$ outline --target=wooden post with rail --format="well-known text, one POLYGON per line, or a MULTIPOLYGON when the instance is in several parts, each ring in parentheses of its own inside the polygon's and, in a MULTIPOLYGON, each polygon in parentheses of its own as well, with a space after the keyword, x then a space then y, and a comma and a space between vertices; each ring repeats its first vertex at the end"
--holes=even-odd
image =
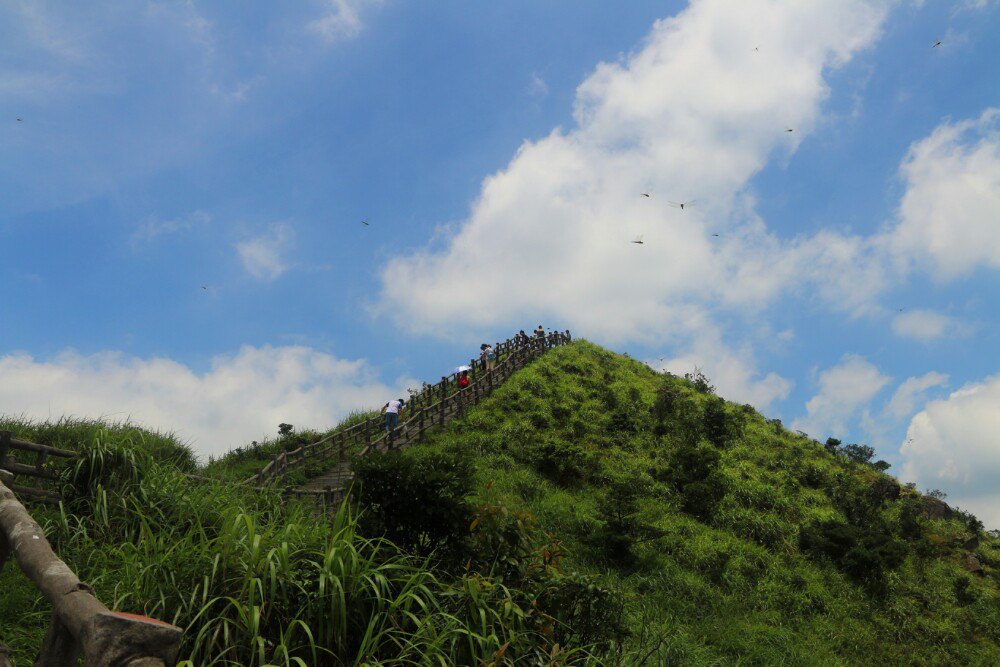
MULTIPOLYGON (((174 664, 180 646, 182 630, 168 623, 146 617, 111 611, 95 597, 91 588, 80 581, 72 570, 54 553, 41 528, 6 484, 10 479, 10 475, 0 474, 0 560, 5 560, 7 554, 12 554, 23 572, 42 593, 52 606, 52 615, 41 652, 34 664, 38 667, 60 667, 76 664, 80 657, 88 667, 166 667, 174 664)), ((9 664, 5 648, 0 651, 0 665, 9 664)))

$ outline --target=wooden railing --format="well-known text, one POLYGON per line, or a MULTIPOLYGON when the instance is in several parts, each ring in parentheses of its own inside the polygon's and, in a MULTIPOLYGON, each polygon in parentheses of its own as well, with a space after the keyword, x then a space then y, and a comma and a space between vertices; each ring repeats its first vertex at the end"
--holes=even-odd
MULTIPOLYGON (((56 482, 60 477, 60 472, 48 464, 58 459, 71 459, 77 456, 75 452, 18 440, 13 438, 11 432, 0 430, 0 469, 8 471, 17 476, 25 476, 47 481, 56 482), (33 455, 35 461, 26 461, 33 455)), ((44 503, 57 504, 61 498, 57 490, 37 488, 21 485, 11 484, 10 488, 20 497, 44 503)))
MULTIPOLYGON (((24 573, 52 604, 52 616, 35 667, 61 667, 78 664, 80 658, 87 667, 153 667, 173 665, 180 646, 182 630, 172 625, 150 618, 110 611, 53 551, 41 528, 7 485, 14 479, 10 472, 0 469, 0 569, 11 554, 24 573)), ((10 652, 0 643, 0 667, 11 667, 10 652)))
MULTIPOLYGON (((444 425, 463 410, 477 404, 518 370, 550 348, 572 342, 571 333, 567 331, 547 334, 544 338, 513 339, 497 344, 495 348, 498 352, 493 370, 487 373, 484 363, 477 359, 470 361, 472 381, 466 389, 458 389, 456 376, 445 376, 436 385, 427 385, 420 391, 412 394, 406 408, 406 414, 397 427, 388 433, 383 430, 384 418, 369 419, 363 430, 367 441, 356 456, 363 457, 374 451, 388 451, 422 440, 428 428, 444 425), (372 438, 373 428, 380 429, 378 438, 372 438)), ((316 459, 316 455, 307 455, 296 450, 280 462, 276 459, 274 469, 281 470, 270 479, 277 479, 298 464, 316 459)), ((321 491, 285 489, 286 496, 321 496, 332 501, 342 496, 342 490, 329 488, 321 491)), ((343 444, 322 451, 336 451, 341 461, 347 458, 343 444)), ((332 435, 312 447, 330 441, 332 435)))

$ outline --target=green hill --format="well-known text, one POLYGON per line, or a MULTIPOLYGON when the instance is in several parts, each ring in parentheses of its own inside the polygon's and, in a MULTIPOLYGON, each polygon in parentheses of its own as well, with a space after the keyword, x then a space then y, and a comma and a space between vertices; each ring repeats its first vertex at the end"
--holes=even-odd
MULTIPOLYGON (((34 509, 59 553, 109 606, 157 616, 187 628, 183 654, 195 664, 394 664, 916 664, 937 665, 1000 664, 1000 546, 974 518, 900 485, 871 462, 864 447, 821 444, 787 431, 777 421, 714 396, 706 378, 675 378, 581 340, 548 352, 459 419, 403 452, 367 457, 356 466, 355 507, 328 518, 279 496, 186 477, 195 467, 189 452, 168 438, 122 425, 3 423, 21 439, 81 449, 86 455, 65 478, 66 510, 34 509)), ((15 566, 0 571, 0 636, 27 665, 47 624, 47 611, 15 566)), ((232 480, 305 436, 288 434, 272 442, 248 446, 197 472, 232 480)))

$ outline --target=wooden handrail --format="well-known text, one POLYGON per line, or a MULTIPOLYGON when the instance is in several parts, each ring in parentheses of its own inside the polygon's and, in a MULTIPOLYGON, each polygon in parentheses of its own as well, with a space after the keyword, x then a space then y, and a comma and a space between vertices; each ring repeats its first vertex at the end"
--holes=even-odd
MULTIPOLYGON (((398 435, 407 432, 412 424, 431 415, 431 424, 436 408, 439 424, 443 424, 446 412, 454 406, 459 397, 475 396, 466 401, 471 404, 478 403, 480 398, 487 395, 509 376, 508 369, 525 354, 540 354, 553 347, 569 343, 572 339, 569 331, 553 332, 539 338, 531 336, 524 340, 514 337, 495 345, 497 360, 492 373, 487 373, 478 359, 471 360, 472 373, 476 378, 465 391, 458 390, 448 393, 453 383, 451 376, 444 376, 437 384, 424 386, 411 400, 406 417, 394 430, 398 435)), ((309 454, 317 450, 319 454, 329 453, 332 449, 318 450, 319 446, 340 439, 339 451, 341 455, 349 440, 366 443, 357 456, 365 456, 373 449, 381 446, 387 442, 394 443, 400 436, 383 434, 373 439, 372 433, 381 431, 384 419, 380 416, 368 418, 347 428, 339 429, 318 441, 304 445, 295 450, 280 453, 257 473, 241 483, 256 486, 263 486, 283 477, 303 463, 309 457, 312 462, 316 459, 309 454)), ((422 437, 425 429, 421 428, 418 436, 422 437)))
MULTIPOLYGON (((13 476, 0 470, 0 568, 11 553, 21 569, 53 606, 52 617, 35 667, 59 667, 76 664, 80 657, 88 667, 153 667, 174 665, 183 632, 180 628, 155 619, 111 611, 95 597, 92 589, 80 581, 74 572, 54 553, 41 528, 6 485, 13 476)), ((3 665, 5 649, 0 644, 0 665, 3 665)))
MULTIPOLYGON (((429 426, 445 424, 449 415, 454 415, 479 402, 491 393, 517 370, 539 355, 552 347, 569 343, 572 339, 568 331, 551 334, 543 340, 532 338, 525 344, 520 344, 513 340, 498 344, 497 349, 512 350, 496 363, 492 373, 482 373, 465 389, 452 391, 450 379, 445 376, 438 385, 427 386, 421 394, 427 397, 413 402, 419 407, 410 411, 407 419, 399 424, 393 432, 379 436, 360 451, 355 458, 362 458, 374 451, 390 451, 407 446, 415 441, 422 441, 426 430, 429 426)), ((345 489, 328 487, 323 490, 287 489, 283 491, 286 495, 311 498, 331 504, 343 498, 345 489)), ((472 364, 474 374, 477 369, 475 359, 472 364)))
MULTIPOLYGON (((0 470, 5 470, 16 475, 52 481, 58 480, 60 476, 58 472, 46 466, 48 457, 71 459, 79 456, 76 452, 14 439, 10 431, 0 431, 0 470), (30 464, 12 457, 11 453, 17 451, 35 454, 35 463, 30 464)), ((61 495, 56 491, 11 484, 10 488, 22 497, 45 503, 57 503, 61 495)))
MULTIPOLYGON (((496 378, 507 372, 509 360, 517 359, 525 353, 541 353, 550 348, 572 342, 570 331, 560 332, 551 332, 540 339, 533 336, 523 339, 516 336, 495 345, 497 361, 492 373, 483 372, 483 364, 477 359, 471 360, 472 374, 477 377, 470 386, 470 394, 474 392, 483 395, 490 393, 497 385, 496 378)), ((449 393, 450 385, 454 384, 450 376, 444 376, 438 383, 424 386, 422 390, 414 395, 411 399, 406 418, 397 427, 397 432, 401 429, 408 430, 410 423, 422 417, 426 420, 428 413, 421 410, 437 409, 439 423, 444 423, 444 415, 460 392, 449 393)), ((342 440, 338 452, 342 455, 347 443, 347 438, 352 431, 364 429, 364 438, 353 438, 354 442, 365 442, 359 456, 366 456, 375 443, 386 441, 385 435, 372 439, 372 433, 382 431, 383 417, 370 417, 348 428, 335 431, 319 441, 305 445, 293 452, 297 454, 312 450, 338 437, 342 440)), ((303 458, 299 458, 293 465, 288 465, 288 457, 279 455, 251 477, 242 482, 260 487, 282 477, 302 463, 303 458)))

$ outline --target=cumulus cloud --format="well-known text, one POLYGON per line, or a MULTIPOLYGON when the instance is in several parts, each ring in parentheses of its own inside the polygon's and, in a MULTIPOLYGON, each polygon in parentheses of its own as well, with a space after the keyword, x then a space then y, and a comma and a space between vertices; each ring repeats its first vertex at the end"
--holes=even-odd
POLYGON ((907 187, 899 209, 899 223, 885 239, 897 263, 928 269, 937 280, 945 281, 966 275, 980 266, 1000 269, 1000 234, 996 234, 996 220, 1000 205, 1000 109, 992 108, 985 111, 976 119, 942 124, 927 137, 912 146, 900 169, 907 187))
POLYGON ((283 256, 293 243, 294 239, 294 230, 288 223, 277 223, 270 226, 269 230, 265 234, 242 241, 236 244, 236 249, 246 271, 256 278, 263 280, 272 281, 278 278, 289 268, 283 256))
MULTIPOLYGON (((577 88, 573 126, 523 144, 506 167, 485 179, 468 216, 442 243, 389 261, 383 271, 379 309, 404 327, 424 334, 451 330, 446 324, 458 317, 482 331, 540 317, 553 319, 603 342, 671 343, 687 349, 727 311, 755 315, 789 293, 805 296, 854 317, 885 313, 878 300, 915 271, 928 269, 949 280, 978 265, 1000 266, 1000 238, 987 227, 1000 207, 995 109, 971 121, 946 122, 912 147, 899 168, 907 187, 895 219, 881 232, 865 236, 828 230, 791 239, 778 238, 757 214, 746 184, 775 156, 789 155, 819 121, 820 107, 828 92, 823 73, 848 61, 877 38, 888 5, 857 0, 845 3, 726 3, 719 0, 697 0, 675 17, 657 21, 638 50, 617 62, 600 64, 577 88), (680 211, 666 202, 692 200, 697 204, 680 211), (628 243, 641 233, 644 245, 628 243)), ((924 340, 964 334, 968 328, 947 317, 920 310, 895 320, 896 333, 924 340)))
MULTIPOLYGON (((815 124, 828 91, 823 70, 842 64, 877 38, 885 8, 860 0, 838 3, 731 2, 699 0, 675 17, 657 21, 639 50, 617 63, 602 63, 578 86, 572 130, 557 129, 541 140, 524 143, 507 167, 486 179, 469 217, 445 247, 391 260, 383 271, 382 306, 408 328, 432 332, 458 317, 484 328, 523 317, 546 315, 607 341, 637 339, 661 342, 687 328, 685 319, 706 317, 705 303, 721 302, 740 308, 772 298, 799 265, 775 261, 774 252, 782 247, 755 218, 747 221, 740 192, 775 152, 787 155, 815 124), (667 206, 667 201, 699 200, 684 211, 667 206), (763 41, 769 47, 757 53, 752 48, 763 41), (645 245, 628 242, 643 233, 645 245), (796 127, 797 133, 784 133, 785 125, 796 127)), ((841 246, 814 244, 798 251, 803 260, 835 261, 841 246)))
POLYGON ((898 315, 892 321, 892 331, 899 336, 913 338, 926 342, 946 337, 966 335, 970 329, 958 320, 942 314, 927 310, 914 310, 898 315))
POLYGON ((867 413, 867 407, 875 396, 889 383, 890 378, 882 374, 872 363, 857 355, 848 354, 837 365, 820 373, 818 381, 820 391, 806 403, 806 416, 796 419, 792 423, 792 428, 806 432, 815 438, 836 437, 846 431, 850 422, 863 411, 867 413))
POLYGON ((1000 488, 996 482, 1000 477, 1000 420, 1000 375, 994 375, 981 381, 964 386, 946 398, 930 402, 911 420, 901 452, 903 459, 902 478, 917 482, 922 488, 940 488, 949 493, 949 502, 971 510, 990 527, 1000 527, 1000 488))
POLYGON ((159 430, 172 431, 190 441, 199 455, 219 454, 249 441, 275 435, 278 423, 286 422, 301 427, 327 428, 353 409, 378 407, 407 386, 416 386, 413 380, 401 379, 394 388, 379 381, 375 371, 363 360, 345 360, 304 346, 270 347, 243 346, 237 354, 214 357, 209 370, 200 373, 179 362, 164 358, 138 358, 113 351, 85 356, 67 351, 45 362, 24 354, 0 356, 0 402, 5 414, 55 420, 61 416, 124 419, 159 430))
POLYGON ((922 376, 909 378, 899 385, 885 409, 887 415, 898 420, 909 416, 914 412, 917 402, 922 400, 928 389, 945 386, 950 376, 936 372, 928 372, 922 376))

